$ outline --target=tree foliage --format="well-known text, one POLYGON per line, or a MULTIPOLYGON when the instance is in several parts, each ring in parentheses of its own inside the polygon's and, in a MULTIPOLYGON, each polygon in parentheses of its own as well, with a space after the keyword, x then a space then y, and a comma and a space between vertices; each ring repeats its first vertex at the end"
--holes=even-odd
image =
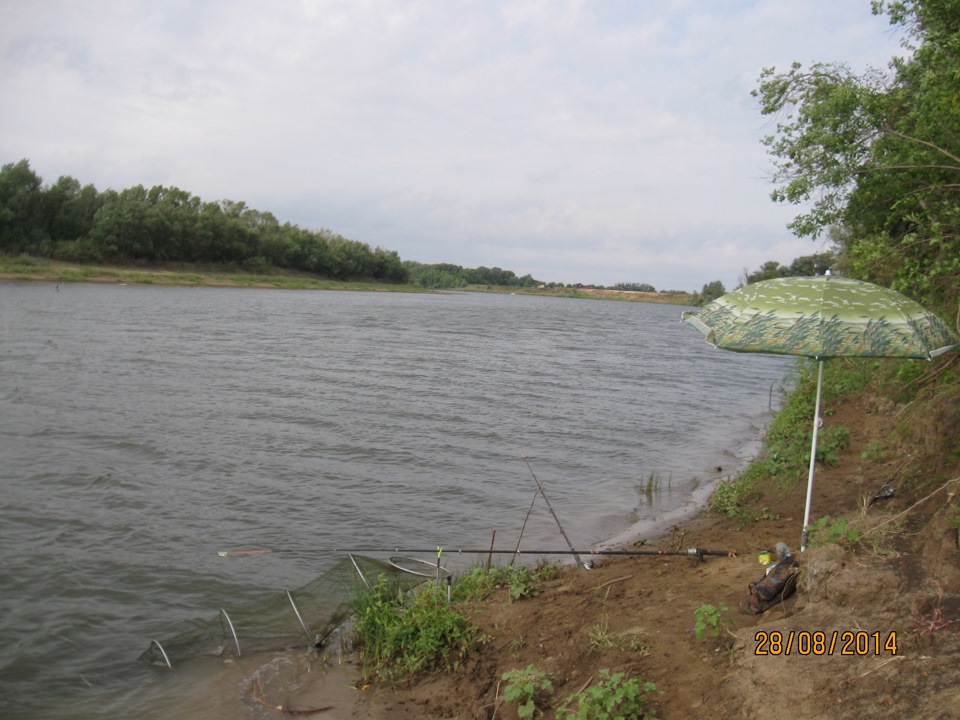
POLYGON ((274 267, 343 279, 367 278, 388 282, 407 282, 409 273, 396 253, 342 237, 328 229, 308 230, 289 223, 281 224, 272 214, 247 207, 245 203, 228 200, 206 202, 188 192, 175 187, 156 186, 149 189, 139 185, 119 191, 110 190, 100 193, 91 185, 82 186, 76 179, 65 176, 47 188, 26 159, 0 167, 0 252, 29 254, 77 262, 141 263, 178 262, 213 264, 264 273, 274 267))
POLYGON ((472 285, 511 287, 536 287, 545 283, 535 279, 529 274, 519 277, 512 271, 494 267, 465 268, 459 265, 444 263, 426 264, 413 261, 406 261, 402 264, 409 274, 410 281, 423 287, 435 289, 444 288, 460 288, 472 285))
POLYGON ((874 0, 873 13, 885 15, 904 32, 904 56, 892 59, 886 71, 871 69, 858 76, 843 64, 815 63, 806 68, 795 62, 785 73, 765 68, 754 96, 759 98, 762 113, 779 118, 775 133, 763 140, 775 162, 773 200, 806 206, 790 225, 797 235, 815 238, 830 232, 838 246, 840 269, 849 275, 894 287, 919 301, 944 310, 956 306, 960 289, 960 0, 874 0))
POLYGON ((827 252, 796 258, 788 265, 784 265, 774 260, 767 261, 757 271, 751 272, 745 268, 741 282, 744 286, 765 280, 782 277, 807 276, 807 277, 824 274, 826 270, 831 269, 836 262, 836 255, 831 252, 827 252))
POLYGON ((612 289, 620 291, 648 292, 653 293, 657 292, 655 286, 645 283, 628 283, 622 282, 614 285, 612 289))

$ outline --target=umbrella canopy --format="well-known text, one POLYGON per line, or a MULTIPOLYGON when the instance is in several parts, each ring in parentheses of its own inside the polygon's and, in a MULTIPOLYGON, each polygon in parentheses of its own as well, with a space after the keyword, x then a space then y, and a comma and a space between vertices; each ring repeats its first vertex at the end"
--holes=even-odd
POLYGON ((701 330, 709 343, 728 350, 805 356, 819 359, 834 357, 890 357, 930 359, 950 350, 960 341, 940 318, 900 293, 863 281, 827 275, 823 276, 779 278, 756 283, 727 294, 697 310, 683 313, 683 320, 701 330))
POLYGON ((801 539, 801 550, 806 547, 814 474, 818 429, 820 425, 820 400, 824 359, 835 357, 877 357, 931 359, 958 347, 960 340, 946 323, 914 301, 892 290, 866 282, 829 275, 820 276, 779 278, 755 283, 727 294, 696 310, 683 312, 681 320, 698 328, 715 347, 736 351, 804 356, 819 360, 817 393, 803 533, 801 539))

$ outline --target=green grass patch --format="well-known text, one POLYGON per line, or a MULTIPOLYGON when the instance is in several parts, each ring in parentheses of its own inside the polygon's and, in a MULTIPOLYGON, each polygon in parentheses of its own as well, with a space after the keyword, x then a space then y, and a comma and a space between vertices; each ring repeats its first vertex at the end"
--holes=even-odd
POLYGON ((507 588, 511 602, 533 597, 539 594, 538 583, 557 577, 562 570, 559 564, 542 562, 533 567, 521 565, 488 568, 477 565, 452 580, 449 601, 446 586, 427 581, 412 591, 401 591, 381 577, 373 587, 359 587, 354 606, 353 642, 360 654, 362 673, 365 679, 393 682, 421 672, 455 668, 463 656, 483 641, 468 615, 470 606, 480 602, 496 590, 507 588))
POLYGON ((183 263, 119 266, 74 263, 31 256, 0 254, 0 279, 35 280, 54 282, 111 282, 146 285, 256 287, 283 289, 376 291, 427 293, 419 286, 372 282, 361 280, 339 280, 271 268, 258 272, 238 270, 235 266, 211 266, 183 263))
MULTIPOLYGON (((766 491, 791 488, 808 473, 816 402, 817 366, 814 361, 801 361, 798 365, 798 373, 795 387, 766 430, 760 454, 745 470, 733 478, 718 482, 707 507, 713 513, 738 519, 744 524, 770 516, 766 509, 758 506, 766 491)), ((850 446, 850 429, 829 424, 830 406, 840 397, 863 389, 869 385, 878 368, 876 361, 861 361, 837 359, 825 362, 821 401, 821 412, 825 424, 818 431, 817 463, 835 464, 838 454, 850 446)))
POLYGON ((367 681, 375 679, 393 682, 420 672, 456 668, 462 656, 478 642, 478 632, 463 612, 447 601, 446 588, 427 582, 413 591, 401 591, 390 585, 382 576, 376 584, 359 592, 355 606, 354 643, 360 653, 362 674, 367 681))
POLYGON ((540 592, 537 583, 557 578, 562 571, 560 564, 548 562, 539 562, 533 567, 523 565, 493 566, 489 568, 482 566, 475 566, 454 579, 451 594, 452 601, 465 603, 482 601, 497 589, 507 588, 511 602, 537 596, 540 592))

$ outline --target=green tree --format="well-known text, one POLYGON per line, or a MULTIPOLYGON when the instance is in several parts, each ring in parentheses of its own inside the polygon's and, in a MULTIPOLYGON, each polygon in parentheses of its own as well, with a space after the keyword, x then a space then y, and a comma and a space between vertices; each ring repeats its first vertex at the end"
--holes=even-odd
POLYGON ((726 290, 722 282, 718 280, 716 280, 704 285, 701 293, 704 302, 709 302, 725 294, 726 290))
POLYGON ((765 280, 781 277, 824 275, 825 271, 833 267, 836 261, 835 254, 831 252, 826 252, 808 256, 804 256, 794 259, 789 266, 783 265, 776 261, 771 260, 764 263, 759 270, 751 272, 745 268, 741 283, 746 285, 765 280))
POLYGON ((7 164, 0 168, 0 250, 15 252, 31 251, 33 245, 44 239, 41 188, 43 179, 31 169, 28 161, 24 159, 16 163, 7 164))
POLYGON ((102 198, 93 185, 81 186, 80 182, 68 176, 63 176, 52 186, 43 191, 42 196, 46 228, 49 243, 36 248, 38 254, 76 261, 94 261, 100 258, 90 238, 97 214, 102 204, 102 198))
POLYGON ((893 59, 886 71, 871 69, 857 76, 842 64, 815 63, 806 69, 796 62, 786 73, 766 68, 754 93, 760 100, 761 113, 779 118, 775 134, 763 140, 774 160, 774 200, 809 205, 790 225, 796 234, 816 238, 827 232, 840 242, 838 264, 845 273, 891 286, 933 307, 956 307, 960 290, 960 0, 911 0, 892 2, 877 0, 873 5, 874 14, 887 13, 892 24, 904 32, 905 57, 893 59))

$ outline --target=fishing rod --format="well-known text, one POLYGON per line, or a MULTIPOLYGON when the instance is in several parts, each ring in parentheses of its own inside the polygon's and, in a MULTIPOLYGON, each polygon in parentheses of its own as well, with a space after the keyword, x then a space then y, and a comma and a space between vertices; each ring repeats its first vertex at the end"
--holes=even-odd
MULTIPOLYGON (((582 552, 595 556, 694 556, 702 558, 706 556, 727 557, 736 557, 736 552, 725 550, 712 550, 693 547, 685 550, 659 550, 655 549, 639 550, 591 550, 582 552)), ((459 548, 455 549, 443 548, 445 554, 499 554, 556 555, 573 555, 579 559, 579 551, 554 549, 540 550, 492 550, 488 548, 459 548)), ((414 554, 437 553, 437 548, 422 549, 393 547, 371 547, 339 548, 335 547, 308 551, 318 553, 381 553, 414 554)), ((260 549, 218 551, 220 557, 269 554, 275 552, 279 553, 300 551, 260 549)))
POLYGON ((569 548, 570 552, 574 557, 579 565, 585 569, 590 569, 588 565, 582 560, 569 539, 560 522, 552 506, 543 489, 543 483, 538 480, 522 448, 520 453, 532 476, 535 483, 537 484, 539 493, 543 498, 561 533, 569 548))

